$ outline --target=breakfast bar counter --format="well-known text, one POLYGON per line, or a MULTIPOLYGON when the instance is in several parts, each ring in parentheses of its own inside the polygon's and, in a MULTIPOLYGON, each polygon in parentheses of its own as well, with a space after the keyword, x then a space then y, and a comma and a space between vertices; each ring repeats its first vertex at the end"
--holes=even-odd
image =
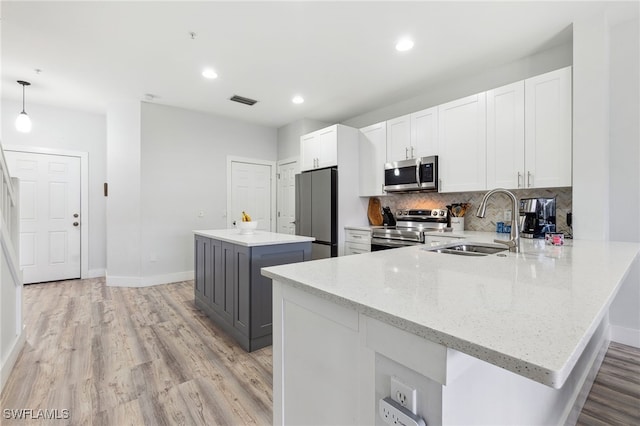
MULTIPOLYGON (((274 307, 283 317, 274 321, 274 402, 276 424, 289 412, 288 421, 297 418, 286 402, 293 400, 313 412, 313 406, 286 392, 294 388, 294 383, 282 383, 280 373, 289 378, 297 364, 287 365, 288 355, 305 334, 291 332, 289 324, 304 306, 317 315, 344 320, 342 325, 353 330, 352 337, 360 342, 356 355, 345 355, 361 365, 357 375, 360 409, 353 421, 372 422, 378 398, 388 393, 389 384, 380 385, 379 373, 372 378, 363 368, 376 370, 382 363, 378 358, 394 360, 404 375, 441 384, 437 393, 441 403, 437 410, 425 384, 422 394, 431 414, 423 413, 429 424, 468 423, 473 419, 496 423, 564 422, 570 419, 581 388, 599 364, 608 343, 608 309, 640 248, 638 243, 571 241, 571 246, 546 246, 544 240, 521 240, 521 253, 503 252, 487 256, 471 257, 431 252, 425 245, 263 269, 262 273, 274 280, 274 307), (483 400, 500 397, 500 408, 511 399, 511 409, 501 409, 501 417, 471 409, 483 400), (494 389, 476 380, 488 374, 489 380, 503 380, 504 389, 494 389), (454 408, 464 401, 473 414, 468 419, 454 408), (526 396, 527 404, 524 408, 518 404, 526 396), (276 365, 282 358, 280 351, 284 351, 284 364, 276 365), (540 400, 541 408, 532 401, 540 400)), ((473 241, 493 241, 497 234, 473 233, 473 241)))

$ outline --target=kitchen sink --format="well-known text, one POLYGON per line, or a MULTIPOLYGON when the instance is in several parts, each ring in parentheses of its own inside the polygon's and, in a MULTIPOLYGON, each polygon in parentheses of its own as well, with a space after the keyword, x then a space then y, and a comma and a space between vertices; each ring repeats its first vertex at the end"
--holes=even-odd
POLYGON ((460 244, 454 244, 441 247, 425 248, 423 250, 439 253, 452 254, 466 256, 486 256, 508 250, 508 247, 502 245, 479 243, 462 243, 460 244))

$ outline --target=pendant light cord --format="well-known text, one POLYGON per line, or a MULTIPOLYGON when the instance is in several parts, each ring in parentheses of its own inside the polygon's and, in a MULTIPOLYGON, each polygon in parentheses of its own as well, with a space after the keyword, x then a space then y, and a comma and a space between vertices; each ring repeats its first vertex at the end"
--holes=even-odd
POLYGON ((26 97, 25 87, 30 85, 32 84, 26 81, 18 80, 17 82, 22 86, 23 90, 23 104, 22 113, 25 113, 26 115, 25 108, 25 95, 26 97))

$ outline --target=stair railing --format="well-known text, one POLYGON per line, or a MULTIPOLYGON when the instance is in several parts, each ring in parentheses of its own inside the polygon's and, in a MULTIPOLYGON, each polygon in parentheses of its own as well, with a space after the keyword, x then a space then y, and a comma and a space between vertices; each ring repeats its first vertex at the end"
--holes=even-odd
POLYGON ((1 143, 0 146, 0 232, 0 239, 5 256, 15 282, 22 284, 22 275, 20 271, 18 259, 19 247, 19 222, 18 179, 10 177, 4 152, 1 143))

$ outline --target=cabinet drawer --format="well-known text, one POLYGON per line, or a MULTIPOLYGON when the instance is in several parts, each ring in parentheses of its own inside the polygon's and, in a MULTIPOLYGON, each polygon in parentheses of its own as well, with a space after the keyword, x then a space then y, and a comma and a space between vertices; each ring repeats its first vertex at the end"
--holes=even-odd
POLYGON ((347 242, 345 245, 345 255, 358 254, 366 253, 370 252, 370 243, 361 243, 347 242))
POLYGON ((371 232, 365 230, 345 229, 345 241, 348 242, 361 243, 370 244, 371 236, 371 232))

